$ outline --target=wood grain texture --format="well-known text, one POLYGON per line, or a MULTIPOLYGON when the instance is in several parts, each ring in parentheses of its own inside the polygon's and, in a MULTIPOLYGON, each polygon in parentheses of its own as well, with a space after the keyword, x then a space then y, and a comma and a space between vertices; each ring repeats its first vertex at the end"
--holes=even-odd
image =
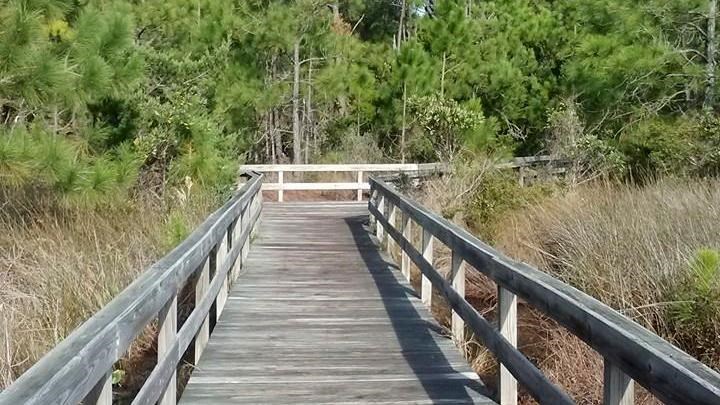
POLYGON ((634 383, 628 376, 610 362, 606 360, 604 365, 603 405, 634 405, 634 383))
MULTIPOLYGON (((504 288, 498 287, 498 327, 502 336, 506 338, 511 345, 517 347, 517 296, 504 288)), ((502 405, 517 405, 517 381, 512 375, 509 370, 500 363, 499 378, 499 403, 502 405)))
MULTIPOLYGON (((551 276, 528 265, 510 259, 461 228, 395 191, 392 187, 381 180, 370 176, 371 189, 376 190, 384 197, 386 204, 393 204, 409 214, 417 224, 425 229, 440 241, 462 256, 465 261, 499 285, 522 298, 526 303, 552 318, 581 339, 665 403, 674 404, 720 404, 720 375, 711 369, 653 333, 599 301, 551 276)), ((385 229, 385 233, 401 237, 389 229, 385 229)), ((508 367, 511 372, 522 382, 516 371, 508 367)), ((370 204, 371 212, 378 216, 377 210, 370 204)), ((412 261, 423 261, 422 256, 414 257, 412 261)), ((378 222, 387 226, 387 222, 378 217, 378 222)), ((458 306, 464 306, 463 302, 458 301, 458 306)))
POLYGON ((366 229, 367 209, 365 204, 347 203, 288 203, 266 204, 257 239, 253 243, 242 274, 237 279, 207 347, 180 400, 181 404, 425 404, 491 404, 484 386, 422 304, 396 266, 381 251, 366 229))

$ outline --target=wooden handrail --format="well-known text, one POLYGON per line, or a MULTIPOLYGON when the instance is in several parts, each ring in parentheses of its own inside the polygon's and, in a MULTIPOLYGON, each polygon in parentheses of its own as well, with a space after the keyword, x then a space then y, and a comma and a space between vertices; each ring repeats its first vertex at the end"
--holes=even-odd
POLYGON ((112 403, 111 371, 114 365, 125 353, 133 341, 148 325, 157 320, 159 328, 158 343, 158 362, 132 404, 172 404, 176 403, 175 382, 176 370, 185 352, 194 340, 195 359, 198 358, 208 340, 211 307, 215 306, 217 315, 222 311, 223 300, 247 254, 249 242, 262 209, 262 174, 250 172, 249 179, 229 201, 213 213, 184 241, 164 257, 154 264, 108 304, 74 331, 0 394, 0 404, 99 404, 108 405, 112 403), (196 280, 195 307, 180 329, 177 330, 177 295, 190 280, 196 280))
POLYGON ((264 173, 276 173, 277 181, 274 183, 264 182, 262 190, 277 191, 277 200, 280 202, 284 201, 284 191, 306 191, 310 190, 319 191, 335 191, 356 190, 356 201, 363 201, 363 192, 369 190, 370 186, 364 179, 369 174, 390 172, 395 173, 414 173, 422 175, 447 171, 449 165, 440 163, 413 163, 409 164, 287 164, 276 164, 240 165, 240 172, 253 171, 264 173), (326 172, 330 173, 337 172, 357 172, 357 182, 285 182, 285 172, 326 172))
POLYGON ((453 330, 456 335, 467 325, 495 356, 501 365, 499 388, 500 405, 514 404, 517 399, 516 379, 541 404, 573 403, 571 399, 551 383, 516 347, 517 331, 516 306, 518 297, 556 321, 603 356, 605 360, 604 404, 627 405, 633 402, 633 379, 667 404, 720 404, 720 375, 679 349, 603 303, 533 267, 510 259, 461 228, 402 195, 381 179, 370 177, 371 191, 369 205, 371 223, 375 225, 377 237, 391 249, 394 244, 418 267, 423 276, 421 296, 427 304, 431 301, 431 292, 425 289, 435 288, 445 296, 453 312, 453 330), (455 278, 465 276, 458 270, 464 261, 497 283, 499 298, 499 328, 489 323, 464 298, 464 283, 455 278), (439 240, 453 252, 452 280, 447 280, 434 268, 431 251, 433 238, 439 240), (416 248, 402 229, 408 220, 420 229, 423 236, 422 247, 416 248), (406 219, 399 227, 394 220, 399 215, 406 219))

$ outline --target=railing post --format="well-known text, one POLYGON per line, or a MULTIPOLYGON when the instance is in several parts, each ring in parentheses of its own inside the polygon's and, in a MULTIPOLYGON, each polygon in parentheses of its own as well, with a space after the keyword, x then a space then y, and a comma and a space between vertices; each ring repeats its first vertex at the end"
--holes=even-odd
POLYGON ((227 301, 228 291, 228 285, 227 274, 220 274, 225 262, 227 255, 227 235, 225 232, 217 246, 216 253, 216 261, 215 259, 216 266, 215 277, 224 277, 223 283, 216 299, 216 320, 219 320, 221 314, 227 301))
MULTIPOLYGON (((433 243, 434 237, 430 232, 423 228, 422 231, 422 254, 426 261, 432 266, 433 264, 433 243)), ((432 283, 425 274, 422 274, 421 289, 421 297, 422 301, 428 308, 432 308, 432 302, 433 288, 432 283)))
MULTIPOLYGON (((385 218, 388 218, 385 215, 386 211, 385 208, 386 203, 384 195, 380 192, 378 192, 377 208, 380 214, 385 218)), ((377 220, 376 225, 376 236, 378 239, 381 246, 382 246, 384 238, 384 231, 383 224, 377 220)))
MULTIPOLYGON (((502 287, 498 286, 498 325, 500 333, 513 347, 517 347, 517 299, 516 295, 502 287)), ((500 364, 499 379, 499 403, 502 405, 517 405, 517 382, 513 375, 507 370, 503 364, 500 364)))
MULTIPOLYGON (((170 354, 170 350, 177 336, 177 294, 175 294, 171 300, 165 306, 158 316, 160 328, 158 334, 158 343, 157 356, 159 361, 170 354)), ((159 405, 172 405, 176 404, 176 373, 173 373, 165 389, 158 402, 159 405)))
MULTIPOLYGON (((389 214, 389 225, 397 230, 397 215, 398 209, 391 203, 388 204, 389 214)), ((395 249, 396 244, 393 238, 388 234, 386 235, 387 243, 387 250, 388 254, 392 259, 393 253, 395 249)))
POLYGON ((278 202, 283 202, 284 200, 284 188, 283 190, 284 184, 284 176, 283 171, 278 171, 278 202))
MULTIPOLYGON (((239 242, 239 238, 242 233, 242 220, 245 212, 249 206, 249 203, 245 208, 241 209, 239 216, 233 221, 228 232, 228 237, 230 241, 228 247, 228 251, 234 249, 239 242)), ((238 255, 231 268, 229 272, 229 284, 231 287, 239 273, 242 260, 242 256, 238 255)))
POLYGON ((357 201, 362 201, 363 187, 362 189, 363 181, 363 171, 358 171, 357 176, 358 189, 357 190, 357 201))
POLYGON ((108 372, 93 388, 86 396, 82 402, 84 405, 112 405, 112 372, 108 372))
MULTIPOLYGON (((454 251, 452 253, 451 270, 450 276, 453 288, 461 297, 465 298, 465 272, 462 257, 454 251)), ((460 316, 453 310, 452 313, 452 335, 456 342, 460 345, 464 342, 464 322, 460 316)))
MULTIPOLYGON (((371 211, 369 214, 368 220, 369 218, 369 224, 370 232, 376 232, 376 230, 377 222, 375 217, 371 211)), ((371 186, 371 190, 370 188, 369 195, 368 204, 375 204, 377 207, 377 197, 376 190, 371 186)))
MULTIPOLYGON (((202 301, 206 295, 209 289, 210 277, 210 261, 208 257, 203 262, 201 270, 196 283, 195 294, 195 302, 196 308, 202 301)), ((194 351, 194 364, 197 365, 209 339, 210 316, 207 313, 196 335, 194 351)))
MULTIPOLYGON (((412 230, 412 222, 410 217, 406 212, 401 212, 401 217, 402 225, 401 223, 403 237, 410 243, 412 244, 411 238, 412 230)), ((410 266, 410 259, 409 255, 405 251, 405 249, 401 248, 401 270, 406 279, 410 281, 411 277, 410 266)))
POLYGON ((608 359, 604 359, 604 374, 603 405, 634 405, 634 381, 620 369, 611 363, 608 359))

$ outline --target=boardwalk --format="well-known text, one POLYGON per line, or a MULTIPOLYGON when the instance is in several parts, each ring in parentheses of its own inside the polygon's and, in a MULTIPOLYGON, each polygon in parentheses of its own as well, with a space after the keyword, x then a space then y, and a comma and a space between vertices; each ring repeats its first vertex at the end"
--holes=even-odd
MULTIPOLYGON (((592 348, 603 360, 602 399, 603 405, 633 405, 637 382, 664 404, 720 405, 720 374, 598 300, 529 265, 512 260, 463 229, 400 192, 390 181, 366 173, 404 171, 419 177, 423 165, 380 165, 287 165, 247 168, 241 188, 168 254, 147 269, 121 293, 56 346, 0 394, 0 405, 111 405, 118 400, 114 370, 124 366, 121 360, 139 336, 145 336, 149 327, 157 331, 157 362, 132 400, 132 405, 223 404, 489 404, 516 405, 522 392, 543 405, 572 405, 576 402, 517 347, 518 334, 527 332, 518 327, 518 304, 539 311, 592 348), (277 191, 281 201, 283 190, 353 190, 357 200, 370 196, 368 203, 290 203, 262 201, 262 189, 277 191), (493 356, 498 365, 493 392, 489 393, 463 358, 452 340, 464 342, 471 336, 493 356), (466 272, 481 272, 496 288, 496 304, 490 321, 465 298, 466 272), (357 183, 284 183, 283 172, 355 172, 357 183), (438 296, 452 315, 450 332, 440 329, 426 309, 438 296), (184 392, 178 396, 177 371, 189 362, 195 366, 184 392), (407 281, 412 264, 422 275, 420 299, 407 281), (436 242, 451 252, 449 262, 433 260, 436 242), (274 172, 278 183, 265 183, 266 177, 254 170, 274 172), (402 257, 399 270, 383 252, 402 257)), ((578 398, 584 403, 595 398, 578 398)))
POLYGON ((452 342, 437 325, 400 273, 379 251, 365 227, 368 212, 366 203, 294 203, 278 204, 266 203, 257 239, 253 241, 247 264, 234 285, 223 313, 181 399, 180 404, 357 404, 366 403, 399 404, 492 404, 484 395, 485 389, 452 342))

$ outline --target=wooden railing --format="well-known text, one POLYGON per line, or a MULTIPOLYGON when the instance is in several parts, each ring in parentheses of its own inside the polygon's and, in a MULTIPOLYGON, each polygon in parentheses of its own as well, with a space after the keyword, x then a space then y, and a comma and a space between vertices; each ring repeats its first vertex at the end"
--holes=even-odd
POLYGON ((517 349, 517 303, 519 298, 556 321, 604 357, 604 405, 630 405, 634 399, 634 380, 662 401, 671 404, 720 404, 720 375, 666 341, 592 297, 528 265, 511 260, 462 229, 397 192, 392 186, 377 178, 370 177, 370 219, 377 236, 390 252, 401 252, 401 271, 409 279, 411 261, 422 273, 421 291, 422 301, 431 305, 433 288, 444 296, 452 310, 452 334, 457 341, 463 341, 466 327, 481 341, 500 363, 498 396, 501 405, 516 404, 518 382, 541 404, 572 404, 572 399, 551 381, 517 349), (465 298, 465 267, 465 262, 496 283, 498 298, 498 323, 494 324, 486 320, 465 298), (451 270, 447 280, 438 271, 433 264, 433 243, 436 239, 452 251, 451 270), (411 233, 416 226, 422 237, 419 246, 413 245, 411 233))
POLYGON ((107 305, 84 323, 0 394, 0 404, 16 405, 27 404, 97 404, 108 405, 112 403, 112 372, 114 365, 124 354, 132 343, 150 324, 157 322, 158 330, 157 362, 132 404, 176 404, 176 371, 183 356, 191 349, 196 364, 209 338, 211 325, 220 315, 226 302, 230 285, 236 278, 248 253, 250 240, 262 208, 262 174, 253 173, 232 199, 208 217, 188 238, 167 255, 152 266, 107 305), (193 283, 194 297, 194 308, 178 330, 178 295, 188 283, 193 283))
POLYGON ((438 163, 418 164, 305 164, 298 165, 288 164, 266 165, 240 165, 240 172, 253 171, 269 174, 275 173, 276 182, 263 184, 263 190, 272 191, 277 191, 277 201, 284 202, 284 192, 292 190, 333 191, 356 190, 356 201, 362 201, 364 191, 369 190, 370 186, 366 179, 368 175, 376 173, 394 173, 427 174, 446 170, 446 165, 438 163), (350 173, 356 173, 355 182, 285 182, 285 173, 305 173, 303 172, 350 173))

